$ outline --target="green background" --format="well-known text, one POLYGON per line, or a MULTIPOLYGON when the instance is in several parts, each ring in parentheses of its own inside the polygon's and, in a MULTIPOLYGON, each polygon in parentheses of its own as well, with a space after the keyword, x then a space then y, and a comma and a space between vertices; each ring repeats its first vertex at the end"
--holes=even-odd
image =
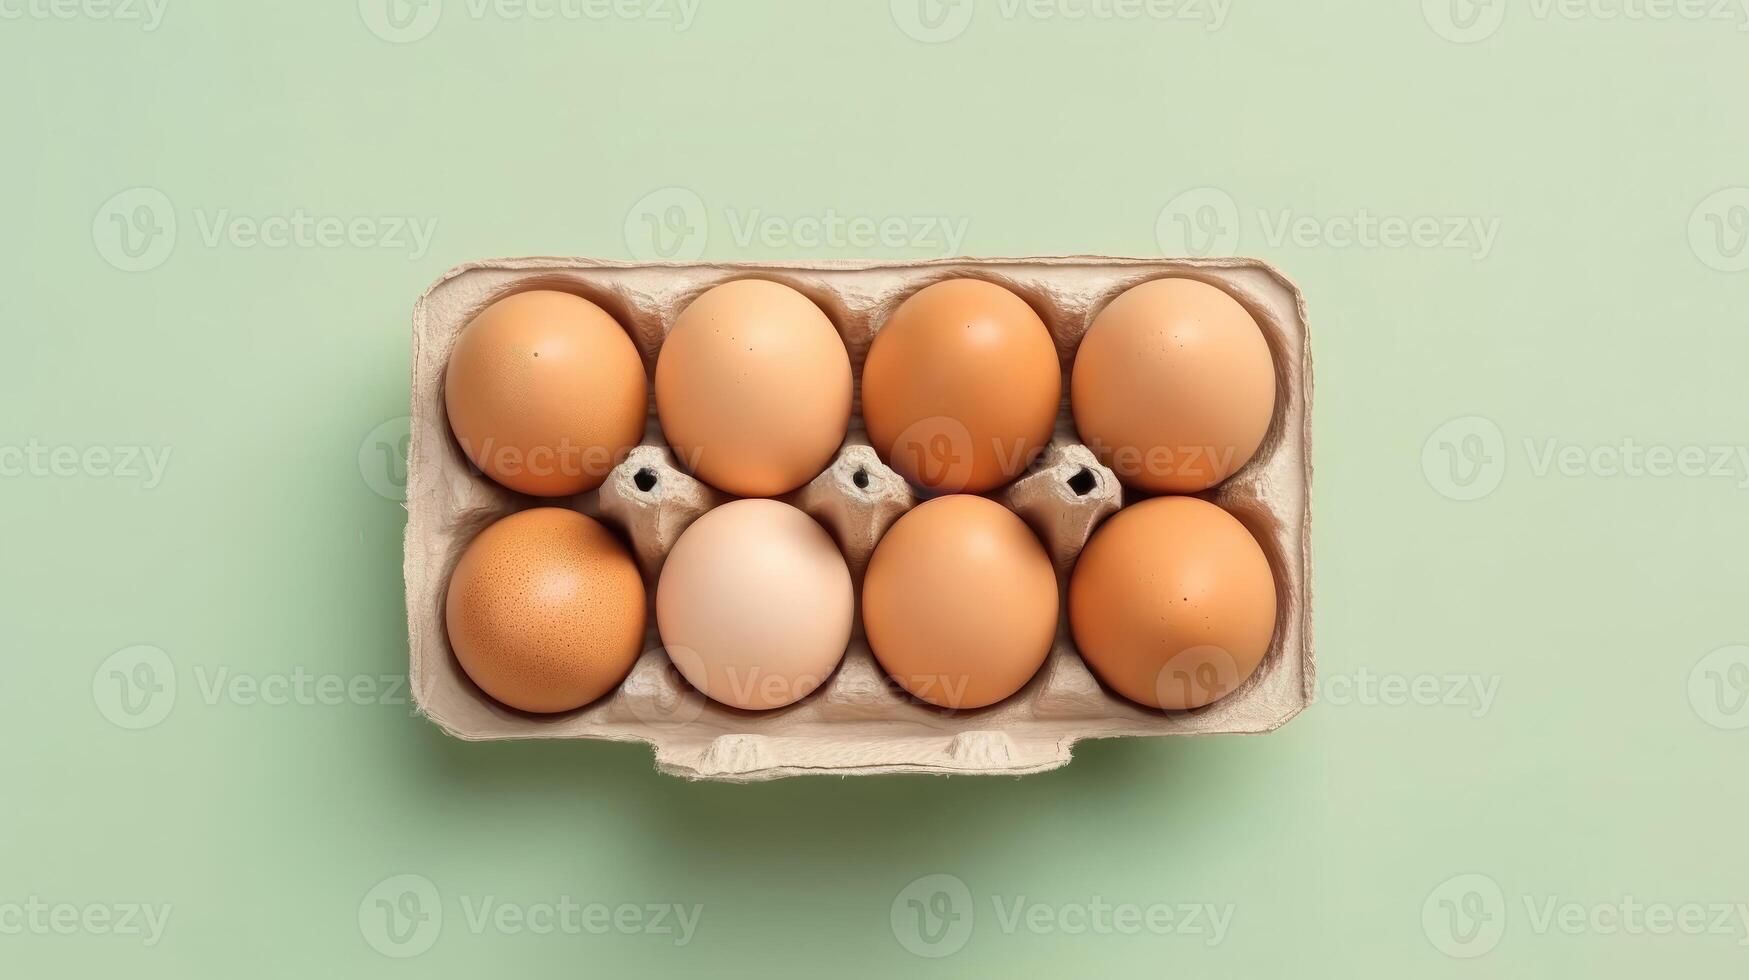
POLYGON ((703 1, 684 31, 645 4, 605 19, 546 19, 449 0, 397 35, 375 1, 262 4, 169 0, 155 29, 117 10, 0 2, 0 266, 0 576, 5 678, 0 687, 0 973, 130 976, 950 976, 1741 976, 1749 957, 1744 919, 1659 936, 1612 920, 1608 908, 1749 903, 1743 762, 1749 742, 1745 466, 1749 197, 1747 18, 1621 17, 1542 4, 1245 2, 1126 16, 1049 17, 995 0, 935 8, 948 39, 915 29, 917 4, 703 1), (1067 769, 1023 778, 809 778, 746 786, 692 784, 654 773, 647 748, 591 743, 463 744, 411 714, 402 690, 326 703, 271 704, 210 687, 220 677, 405 676, 398 474, 381 453, 407 409, 409 308, 425 285, 456 262, 509 254, 637 255, 644 196, 678 186, 707 208, 688 245, 708 258, 938 256, 939 240, 869 248, 736 239, 751 215, 964 218, 968 254, 1161 253, 1187 200, 1201 247, 1269 258, 1306 290, 1317 369, 1314 577, 1321 702, 1272 736, 1084 743, 1067 769), (540 935, 469 926, 464 902, 557 903, 701 905, 697 934, 540 935), (1209 904, 1232 913, 1226 935, 1006 929, 997 909, 1023 898, 1073 927, 1083 906, 1209 904), (388 216, 437 223, 430 247, 311 242, 275 247, 205 231, 298 212, 391 231, 388 216), (373 888, 400 874, 422 875, 441 896, 442 928, 428 952, 395 960, 372 946, 373 888), (903 889, 935 873, 964 883, 973 931, 951 956, 921 959, 905 943, 903 889), (177 684, 162 721, 135 731, 115 722, 117 672, 136 644, 161 649, 177 684), (161 942, 80 926, 67 935, 16 918, 32 898, 76 907, 171 906, 161 942), (1353 243, 1338 220, 1362 215, 1491 225, 1488 248, 1353 243), (54 465, 53 448, 132 447, 172 453, 159 481, 90 456, 54 465), (1705 454, 1687 473, 1618 472, 1627 445, 1705 454), (169 250, 134 272, 115 230, 138 218, 169 250), (1585 918, 1572 932, 1540 918, 1551 900, 1585 918))

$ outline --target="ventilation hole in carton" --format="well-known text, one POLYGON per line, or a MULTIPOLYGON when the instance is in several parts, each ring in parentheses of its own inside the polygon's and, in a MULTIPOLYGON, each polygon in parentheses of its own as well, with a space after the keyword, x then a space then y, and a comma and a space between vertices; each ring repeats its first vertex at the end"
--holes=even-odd
POLYGON ((638 490, 647 493, 654 489, 657 482, 656 473, 651 469, 646 467, 640 469, 634 474, 633 481, 638 490))
POLYGON ((1097 485, 1096 476, 1087 468, 1083 467, 1067 481, 1069 488, 1078 496, 1084 496, 1091 492, 1097 485))
POLYGON ((860 489, 867 489, 870 483, 870 479, 866 469, 860 468, 853 473, 852 478, 854 485, 860 489))

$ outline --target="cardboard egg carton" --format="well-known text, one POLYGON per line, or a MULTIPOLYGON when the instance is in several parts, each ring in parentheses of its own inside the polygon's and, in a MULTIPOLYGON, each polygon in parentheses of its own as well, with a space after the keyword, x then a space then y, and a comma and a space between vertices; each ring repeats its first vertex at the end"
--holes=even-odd
MULTIPOLYGON (((1079 256, 886 262, 628 263, 572 257, 477 261, 451 270, 429 288, 415 308, 405 564, 412 688, 421 711, 447 732, 463 739, 582 738, 648 743, 660 771, 690 778, 748 782, 807 773, 1030 774, 1063 766, 1081 738, 1268 732, 1310 704, 1314 679, 1310 566, 1310 351, 1302 296, 1293 284, 1265 262, 1243 259, 1146 259, 1079 256), (784 709, 756 714, 720 705, 691 688, 668 661, 651 615, 643 653, 621 688, 590 706, 560 715, 525 714, 493 702, 466 677, 449 647, 443 616, 449 573, 474 535, 497 518, 533 506, 568 506, 602 520, 626 537, 652 591, 666 553, 693 519, 728 498, 680 469, 652 415, 643 441, 596 491, 573 498, 533 498, 498 486, 469 465, 446 423, 442 389, 445 364, 456 336, 478 311, 504 294, 527 288, 556 288, 584 296, 614 315, 635 339, 651 377, 663 338, 684 306, 709 287, 733 278, 762 277, 788 284, 815 300, 839 328, 858 378, 873 336, 900 301, 931 281, 964 276, 993 280, 1025 298, 1048 324, 1066 373, 1057 433, 1040 459, 1014 483, 990 494, 1025 519, 1047 546, 1063 587, 1057 639, 1044 667, 1018 694, 986 709, 954 711, 918 702, 887 678, 868 648, 860 620, 838 671, 812 695, 784 709), (1277 372, 1277 402, 1271 429, 1255 457, 1228 481, 1201 495, 1231 511, 1258 538, 1275 574, 1279 614, 1273 644, 1258 670, 1234 692, 1202 710, 1166 711, 1144 708, 1105 690, 1076 653, 1067 624, 1067 576, 1096 525, 1126 502, 1122 485, 1076 437, 1067 401, 1067 372, 1077 345, 1098 310, 1127 287, 1162 276, 1192 276, 1223 288, 1251 311, 1266 334, 1277 372)), ((837 538, 857 583, 883 531, 919 500, 910 486, 869 448, 858 412, 836 460, 815 480, 783 498, 817 518, 837 538)))

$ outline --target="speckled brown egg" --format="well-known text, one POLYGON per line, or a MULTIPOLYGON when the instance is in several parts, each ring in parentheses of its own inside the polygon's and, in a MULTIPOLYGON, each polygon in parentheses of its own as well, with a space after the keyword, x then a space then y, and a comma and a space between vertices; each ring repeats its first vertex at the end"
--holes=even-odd
POLYGON ((444 392, 448 421, 464 453, 486 476, 511 489, 536 496, 568 496, 593 490, 641 439, 647 419, 647 376, 635 344, 617 321, 594 303, 573 294, 550 290, 530 290, 498 299, 475 317, 458 336, 447 364, 444 392))
POLYGON ((1115 298, 1097 315, 1078 348, 1071 377, 1072 412, 1081 438, 1126 485, 1157 493, 1191 493, 1211 487, 1232 475, 1255 454, 1266 435, 1273 416, 1276 385, 1272 355, 1257 321, 1237 300, 1216 286, 1188 278, 1163 278, 1136 285, 1115 298))
POLYGON ((1268 651, 1275 629, 1277 607, 1274 577, 1264 552, 1246 527, 1220 507, 1193 497, 1158 497, 1125 508, 1101 525, 1080 555, 1070 582, 1070 620, 1075 642, 1088 668, 1120 695, 1147 706, 1170 709, 1198 708, 1224 697, 1254 673, 1268 651))
POLYGON ((913 484, 933 493, 982 492, 1014 480, 1036 457, 1052 434, 1061 399, 1062 369, 1054 342, 1041 318, 1024 299, 998 284, 962 277, 934 283, 911 295, 895 309, 872 343, 862 376, 862 410, 871 442, 884 460, 913 484))
POLYGON ((640 652, 645 629, 646 598, 643 584, 630 552, 604 525, 584 515, 560 508, 538 508, 515 513, 489 526, 468 545, 451 578, 446 601, 446 622, 451 645, 464 671, 488 695, 511 708, 540 713, 561 712, 587 705, 613 690, 628 675, 640 652))

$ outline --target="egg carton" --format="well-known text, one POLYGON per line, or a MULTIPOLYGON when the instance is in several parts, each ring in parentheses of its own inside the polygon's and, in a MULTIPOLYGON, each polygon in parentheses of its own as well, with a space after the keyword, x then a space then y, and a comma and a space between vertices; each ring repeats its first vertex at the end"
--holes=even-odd
MULTIPOLYGON (((1314 681, 1310 539, 1310 445, 1311 361, 1303 297, 1294 284, 1267 263, 1248 259, 1158 259, 1071 256, 1003 259, 690 263, 633 263, 581 258, 528 258, 471 262, 444 274, 414 308, 405 570, 412 690, 422 712, 449 734, 464 739, 581 738, 648 743, 660 771, 688 778, 746 782, 803 774, 1027 774, 1064 766, 1079 739, 1131 736, 1263 733, 1283 725, 1311 702, 1314 681), (1233 513, 1258 539, 1275 575, 1279 615, 1272 645, 1257 671, 1231 694, 1207 707, 1182 711, 1149 710, 1108 692, 1081 661, 1068 628, 1067 576, 1094 528, 1126 502, 1124 487, 1076 437, 1065 391, 1055 435, 1037 462, 1015 482, 990 494, 1028 522, 1048 548, 1063 590, 1057 635, 1046 663, 1020 693, 976 711, 943 709, 913 699, 886 676, 871 653, 858 616, 849 648, 835 673, 815 693, 787 708, 757 713, 726 707, 699 694, 671 667, 651 615, 644 650, 620 688, 590 706, 558 715, 533 715, 499 705, 468 680, 448 644, 444 619, 446 584, 467 543, 486 525, 512 512, 536 506, 565 506, 600 519, 623 534, 652 590, 667 552, 692 520, 728 498, 680 468, 651 412, 644 439, 595 491, 572 498, 534 498, 502 488, 471 466, 447 426, 442 389, 445 364, 458 333, 486 305, 508 293, 537 287, 581 294, 612 314, 632 335, 651 375, 664 337, 685 305, 709 287, 734 278, 760 277, 788 284, 817 302, 839 329, 858 378, 872 339, 900 301, 928 283, 959 276, 991 280, 1027 299, 1048 326, 1066 371, 1093 316, 1112 298, 1142 281, 1167 276, 1193 277, 1227 290, 1254 315, 1267 338, 1277 373, 1277 403, 1269 432, 1254 458, 1228 481, 1200 495, 1233 513)), ((784 498, 822 522, 840 544, 858 588, 870 555, 884 531, 920 499, 869 445, 857 411, 844 446, 823 474, 784 498)))

